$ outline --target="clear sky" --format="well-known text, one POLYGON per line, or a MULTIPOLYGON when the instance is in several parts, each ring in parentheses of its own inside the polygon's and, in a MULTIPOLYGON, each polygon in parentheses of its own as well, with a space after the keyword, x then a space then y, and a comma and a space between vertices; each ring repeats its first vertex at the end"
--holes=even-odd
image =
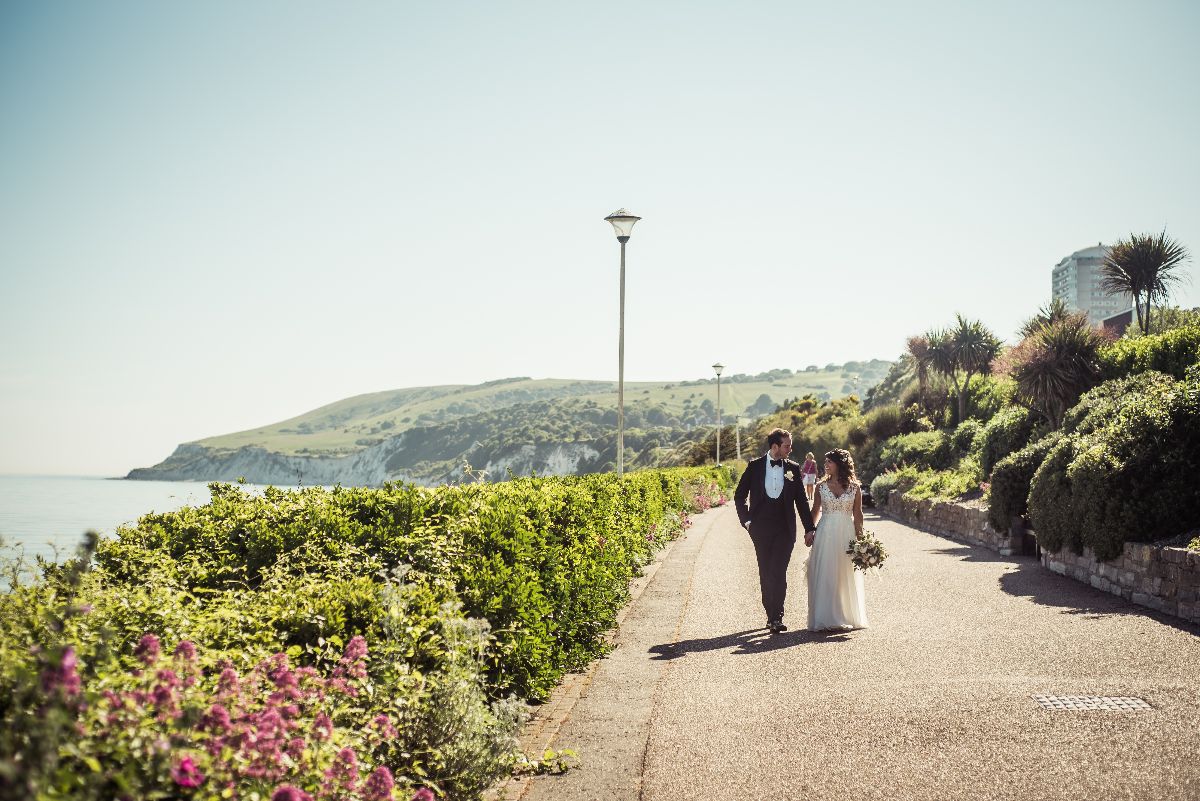
MULTIPOLYGON (((1005 339, 1049 296, 1051 267, 1072 251, 1134 232, 1165 229, 1200 256, 1200 6, 1193 2, 632 3, 16 2, 0 3, 0 472, 116 474, 166 458, 177 443, 273 422, 353 393, 515 376, 616 379, 618 246, 604 216, 621 205, 642 216, 628 248, 626 379, 704 378, 719 359, 731 373, 898 356, 906 336, 950 321, 956 311, 982 320, 1005 339)), ((1200 306, 1200 280, 1176 294, 1183 305, 1200 306)))

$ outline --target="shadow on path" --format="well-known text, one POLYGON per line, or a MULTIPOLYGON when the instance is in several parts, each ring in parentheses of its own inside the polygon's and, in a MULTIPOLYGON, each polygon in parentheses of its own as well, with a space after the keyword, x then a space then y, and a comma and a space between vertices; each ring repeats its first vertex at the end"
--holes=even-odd
POLYGON ((832 643, 848 641, 852 632, 827 631, 813 632, 806 629, 770 634, 765 627, 710 638, 694 639, 652 646, 649 650, 655 660, 673 660, 689 654, 718 650, 730 650, 736 655, 763 653, 806 644, 832 643))
POLYGON ((962 545, 935 549, 930 553, 955 557, 967 562, 1002 563, 1010 565, 1013 569, 1001 576, 998 582, 1000 588, 1010 595, 1025 598, 1039 605, 1061 608, 1067 614, 1098 618, 1114 615, 1137 615, 1151 618, 1161 623, 1186 632, 1200 633, 1200 627, 1173 616, 1163 614, 1046 569, 1037 559, 1031 556, 1003 556, 973 546, 962 545))

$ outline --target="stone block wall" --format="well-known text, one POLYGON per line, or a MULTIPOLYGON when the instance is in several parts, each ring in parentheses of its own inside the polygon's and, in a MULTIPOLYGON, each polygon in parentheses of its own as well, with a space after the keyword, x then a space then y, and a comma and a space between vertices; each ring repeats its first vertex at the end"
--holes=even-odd
POLYGON ((925 499, 919 500, 909 498, 897 490, 891 490, 888 496, 886 506, 881 511, 917 527, 970 544, 980 545, 1003 555, 1011 555, 1022 551, 1023 536, 1014 541, 1008 531, 997 532, 987 519, 987 510, 952 502, 925 499))
POLYGON ((1108 593, 1120 596, 1137 604, 1196 623, 1200 623, 1200 553, 1183 547, 1160 546, 1138 543, 1126 543, 1122 556, 1110 561, 1098 561, 1089 547, 1079 556, 1068 550, 1055 553, 1043 550, 1041 560, 1044 566, 1056 573, 1070 577, 1108 593))
MULTIPOLYGON (((1148 608, 1178 617, 1193 623, 1200 623, 1200 553, 1183 547, 1160 546, 1141 543, 1126 543, 1121 557, 1110 561, 1098 561, 1090 548, 1078 555, 1068 550, 1059 552, 1041 551, 1040 560, 1047 569, 1148 608)), ((952 502, 910 499, 897 490, 892 490, 880 511, 917 527, 970 544, 979 545, 1004 555, 1021 554, 1024 537, 1014 538, 1007 532, 996 532, 989 523, 986 510, 952 502)))

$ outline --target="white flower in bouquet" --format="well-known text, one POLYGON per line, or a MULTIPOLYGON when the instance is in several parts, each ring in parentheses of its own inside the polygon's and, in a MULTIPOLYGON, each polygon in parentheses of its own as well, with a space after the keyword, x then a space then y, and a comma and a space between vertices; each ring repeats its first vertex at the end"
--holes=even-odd
POLYGON ((888 554, 882 544, 872 532, 864 530, 861 535, 850 541, 846 553, 851 556, 854 569, 864 571, 880 569, 888 554))

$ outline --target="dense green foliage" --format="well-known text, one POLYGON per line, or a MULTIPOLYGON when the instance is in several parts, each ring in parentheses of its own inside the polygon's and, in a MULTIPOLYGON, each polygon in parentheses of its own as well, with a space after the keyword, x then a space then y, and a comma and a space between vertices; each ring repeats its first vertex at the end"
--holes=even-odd
POLYGON ((48 569, 43 579, 0 596, 0 789, 0 797, 191 797, 182 781, 231 781, 266 798, 280 781, 307 782, 306 790, 316 794, 327 770, 349 771, 341 754, 350 748, 356 775, 387 769, 387 781, 432 786, 452 798, 472 798, 513 764, 517 707, 507 697, 540 698, 568 671, 601 654, 631 579, 659 546, 687 526, 689 513, 723 501, 737 475, 729 468, 695 468, 549 479, 538 478, 427 489, 393 484, 379 489, 277 491, 254 497, 232 486, 213 485, 211 504, 146 517, 99 546, 89 572, 80 561, 48 569), (271 753, 230 751, 216 741, 207 706, 216 703, 260 742, 277 742, 271 753), (148 634, 197 657, 157 666, 158 673, 139 670, 139 646, 148 634), (226 668, 242 676, 239 706, 221 694, 226 668), (292 731, 302 740, 290 756, 265 728, 292 731), (310 739, 320 713, 330 716, 329 736, 310 739), (280 676, 294 676, 298 685, 284 698, 280 676))
POLYGON ((1200 401, 1200 371, 1193 371, 1186 380, 1176 381, 1150 372, 1105 384, 1085 396, 1064 422, 1064 436, 1052 447, 1034 476, 1029 495, 1029 515, 1043 545, 1055 551, 1067 546, 1077 551, 1089 545, 1101 560, 1118 557, 1126 540, 1147 541, 1176 536, 1194 527, 1200 500, 1200 401))
POLYGON ((1033 477, 1051 449, 1061 436, 1056 432, 1022 447, 997 461, 990 473, 989 506, 989 521, 998 532, 1009 529, 1013 517, 1025 517, 1028 512, 1028 496, 1033 477))
POLYGON ((1110 379, 1151 371, 1163 372, 1181 380, 1189 367, 1200 362, 1200 323, 1170 330, 1165 333, 1120 340, 1105 348, 1101 353, 1102 370, 1105 377, 1110 379))
POLYGON ((895 467, 913 465, 936 469, 946 469, 954 463, 956 454, 953 437, 950 433, 942 431, 930 431, 894 436, 884 443, 881 454, 882 464, 895 467))
POLYGON ((1033 438, 1039 417, 1036 413, 1018 406, 1010 406, 1001 410, 982 427, 976 444, 979 455, 981 468, 985 475, 989 475, 1000 460, 1022 448, 1033 438))

